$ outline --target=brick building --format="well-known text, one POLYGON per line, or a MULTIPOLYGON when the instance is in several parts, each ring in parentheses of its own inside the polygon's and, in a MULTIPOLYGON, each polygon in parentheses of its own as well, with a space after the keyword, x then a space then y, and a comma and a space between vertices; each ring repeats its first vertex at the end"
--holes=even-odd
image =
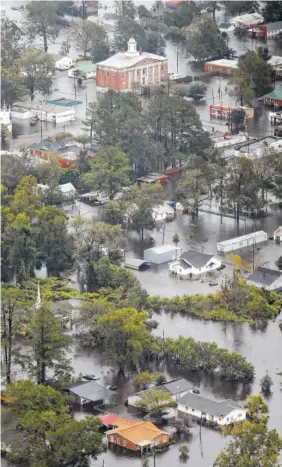
POLYGON ((166 57, 161 56, 145 52, 138 52, 135 39, 131 38, 128 42, 128 50, 125 52, 119 52, 106 60, 97 64, 96 73, 96 85, 97 91, 104 92, 110 89, 117 91, 127 91, 140 88, 143 86, 158 85, 164 80, 168 78, 168 62, 166 57))

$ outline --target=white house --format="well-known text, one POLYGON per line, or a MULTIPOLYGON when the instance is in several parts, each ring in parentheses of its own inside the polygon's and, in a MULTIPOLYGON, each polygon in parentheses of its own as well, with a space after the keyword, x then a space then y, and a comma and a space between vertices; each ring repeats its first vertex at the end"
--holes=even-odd
POLYGON ((198 276, 205 273, 215 270, 221 266, 221 261, 212 255, 210 255, 190 250, 181 254, 180 258, 169 265, 169 271, 172 275, 176 275, 182 278, 188 279, 189 278, 193 278, 193 276, 198 276))
POLYGON ((65 57, 56 58, 58 59, 55 62, 55 69, 62 71, 70 69, 73 65, 74 62, 72 58, 67 56, 63 56, 65 57))
POLYGON ((8 128, 11 133, 12 131, 12 124, 10 118, 11 113, 10 108, 6 108, 6 106, 2 106, 4 107, 0 110, 0 125, 6 125, 8 128))
POLYGON ((282 226, 279 226, 274 232, 274 239, 278 244, 282 243, 282 226))
MULTIPOLYGON (((184 396, 190 391, 192 391, 194 387, 191 383, 181 377, 180 379, 172 380, 166 383, 160 385, 154 388, 159 390, 163 392, 168 392, 172 397, 176 401, 180 400, 184 396)), ((142 395, 148 391, 148 389, 133 394, 128 397, 127 402, 129 406, 136 407, 142 396, 142 395)))
POLYGON ((154 219, 156 222, 169 221, 174 219, 175 213, 173 208, 167 204, 163 204, 153 208, 152 215, 154 219))
POLYGON ((68 199, 74 199, 76 192, 76 190, 72 183, 67 183, 59 185, 59 187, 64 197, 68 199))
POLYGON ((270 269, 263 267, 259 266, 253 273, 248 276, 247 281, 248 285, 253 285, 259 288, 263 288, 269 291, 278 291, 282 290, 282 271, 270 269))
POLYGON ((156 264, 161 264, 166 263, 172 261, 177 257, 180 257, 182 250, 180 247, 176 247, 175 245, 167 244, 163 245, 154 247, 144 250, 144 260, 151 263, 156 264))
POLYGON ((221 401, 221 402, 208 399, 194 393, 189 392, 179 400, 177 406, 178 412, 178 416, 194 420, 196 421, 201 420, 203 423, 207 422, 212 425, 225 426, 237 422, 241 422, 246 419, 246 410, 236 405, 235 401, 229 400, 221 401))

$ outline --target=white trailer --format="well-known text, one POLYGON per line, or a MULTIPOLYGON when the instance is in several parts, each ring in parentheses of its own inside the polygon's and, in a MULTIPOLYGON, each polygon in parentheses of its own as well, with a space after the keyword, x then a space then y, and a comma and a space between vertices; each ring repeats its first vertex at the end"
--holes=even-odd
POLYGON ((263 231, 258 231, 252 233, 220 242, 217 243, 217 249, 219 252, 226 253, 243 248, 259 244, 267 241, 268 237, 267 233, 263 231))

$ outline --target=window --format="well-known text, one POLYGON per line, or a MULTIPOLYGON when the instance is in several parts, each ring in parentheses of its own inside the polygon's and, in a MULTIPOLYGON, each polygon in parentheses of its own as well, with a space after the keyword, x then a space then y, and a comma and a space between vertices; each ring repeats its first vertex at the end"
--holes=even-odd
POLYGON ((196 410, 192 408, 192 412, 194 412, 196 410))
POLYGON ((111 443, 112 442, 114 441, 114 437, 112 436, 109 437, 111 443))
POLYGON ((101 74, 103 78, 104 75, 104 71, 102 69, 101 74))
POLYGON ((106 73, 107 79, 109 76, 109 72, 106 73))
POLYGON ((147 71, 147 69, 145 68, 143 68, 143 75, 146 75, 147 71))
POLYGON ((127 445, 127 444, 126 440, 123 440, 123 446, 126 447, 127 445))
POLYGON ((122 78, 125 79, 125 73, 122 73, 122 78))
POLYGON ((145 77, 143 77, 142 82, 143 86, 145 83, 145 77))
POLYGON ((161 65, 161 69, 163 72, 164 68, 164 65, 161 65))

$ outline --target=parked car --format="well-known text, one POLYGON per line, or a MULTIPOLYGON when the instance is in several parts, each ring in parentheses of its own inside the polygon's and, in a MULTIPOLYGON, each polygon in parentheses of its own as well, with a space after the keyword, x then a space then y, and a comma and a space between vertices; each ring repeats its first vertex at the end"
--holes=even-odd
POLYGON ((93 380, 91 381, 96 381, 100 379, 100 377, 98 377, 92 374, 84 374, 86 375, 82 375, 83 378, 90 381, 93 380))

